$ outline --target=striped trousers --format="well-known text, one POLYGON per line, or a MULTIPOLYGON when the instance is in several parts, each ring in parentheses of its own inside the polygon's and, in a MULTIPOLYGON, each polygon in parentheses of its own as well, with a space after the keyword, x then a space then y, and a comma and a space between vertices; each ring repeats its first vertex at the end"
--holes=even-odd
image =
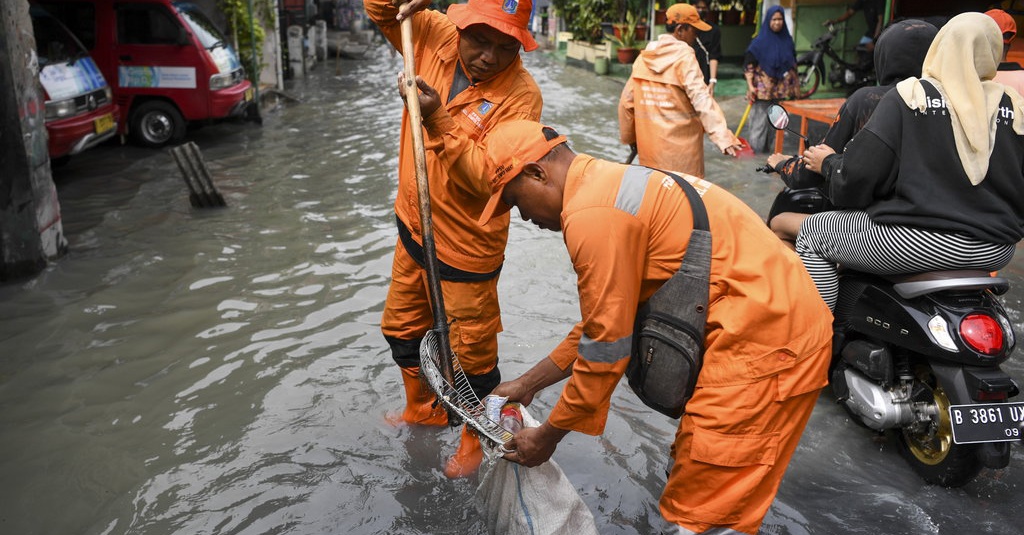
POLYGON ((874 224, 865 211, 830 211, 812 215, 802 222, 796 242, 796 250, 822 297, 832 310, 835 306, 838 294, 838 265, 864 272, 886 275, 942 270, 972 269, 994 271, 1005 267, 1013 257, 1016 244, 995 244, 979 240, 966 234, 923 230, 919 228, 874 224))

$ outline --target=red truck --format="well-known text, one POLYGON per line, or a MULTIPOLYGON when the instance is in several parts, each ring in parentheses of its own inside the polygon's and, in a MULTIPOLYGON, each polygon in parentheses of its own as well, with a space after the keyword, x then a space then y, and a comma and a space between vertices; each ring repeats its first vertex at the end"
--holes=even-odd
POLYGON ((168 0, 31 0, 59 19, 78 36, 111 86, 115 100, 122 112, 117 130, 137 144, 154 148, 182 141, 189 122, 205 122, 243 115, 253 99, 254 91, 236 54, 216 27, 194 4, 168 0))
POLYGON ((59 164, 66 162, 69 158, 114 136, 120 115, 118 106, 113 101, 111 88, 84 47, 68 28, 38 6, 31 6, 30 10, 39 66, 39 82, 45 98, 45 121, 48 137, 48 152, 52 163, 59 164))

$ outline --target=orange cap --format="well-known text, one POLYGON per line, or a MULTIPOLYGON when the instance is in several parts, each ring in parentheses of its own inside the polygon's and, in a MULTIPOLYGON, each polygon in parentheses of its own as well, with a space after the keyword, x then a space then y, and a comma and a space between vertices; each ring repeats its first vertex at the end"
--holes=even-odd
POLYGON ((479 219, 479 225, 485 225, 494 217, 508 212, 511 208, 500 200, 506 185, 521 173, 526 164, 538 161, 548 154, 554 147, 567 141, 565 135, 557 135, 549 141, 542 130, 549 127, 537 122, 528 120, 515 120, 498 124, 486 138, 486 151, 489 167, 492 173, 490 178, 492 194, 479 219))
POLYGON ((1004 37, 1003 42, 1008 45, 1014 39, 1016 32, 1016 23, 1012 16, 1000 9, 992 9, 984 13, 993 19, 994 19, 1004 37), (1007 38, 1007 33, 1010 36, 1007 38))
POLYGON ((447 14, 450 20, 461 30, 475 24, 485 24, 505 34, 516 38, 522 45, 525 51, 532 51, 538 46, 529 30, 532 7, 532 0, 470 0, 465 4, 452 4, 447 9, 447 14))
POLYGON ((678 3, 669 7, 666 13, 667 22, 675 24, 683 23, 688 24, 701 31, 706 31, 711 30, 711 26, 700 18, 699 14, 695 7, 689 4, 682 3, 678 3))

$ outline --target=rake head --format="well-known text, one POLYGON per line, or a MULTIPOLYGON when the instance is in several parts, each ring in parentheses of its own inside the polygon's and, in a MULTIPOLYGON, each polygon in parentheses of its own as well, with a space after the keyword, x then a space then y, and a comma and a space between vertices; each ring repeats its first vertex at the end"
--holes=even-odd
POLYGON ((496 445, 505 445, 514 435, 486 416, 485 408, 473 390, 456 356, 452 353, 446 357, 441 349, 437 331, 433 329, 427 332, 420 346, 421 371, 426 378, 429 385, 443 405, 450 411, 458 415, 484 438, 496 445), (453 370, 454 384, 445 380, 441 371, 445 358, 449 359, 453 370))

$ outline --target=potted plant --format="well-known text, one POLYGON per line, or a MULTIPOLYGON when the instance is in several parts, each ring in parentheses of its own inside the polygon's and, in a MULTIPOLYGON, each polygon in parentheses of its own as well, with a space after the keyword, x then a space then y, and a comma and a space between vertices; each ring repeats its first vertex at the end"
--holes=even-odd
POLYGON ((632 12, 626 12, 625 23, 616 25, 616 33, 609 38, 618 45, 617 55, 619 63, 632 63, 640 53, 637 47, 638 41, 636 34, 638 17, 632 12))
POLYGON ((601 43, 603 38, 601 23, 614 17, 614 7, 611 0, 554 0, 552 4, 566 24, 567 30, 573 33, 573 39, 589 43, 601 43))

